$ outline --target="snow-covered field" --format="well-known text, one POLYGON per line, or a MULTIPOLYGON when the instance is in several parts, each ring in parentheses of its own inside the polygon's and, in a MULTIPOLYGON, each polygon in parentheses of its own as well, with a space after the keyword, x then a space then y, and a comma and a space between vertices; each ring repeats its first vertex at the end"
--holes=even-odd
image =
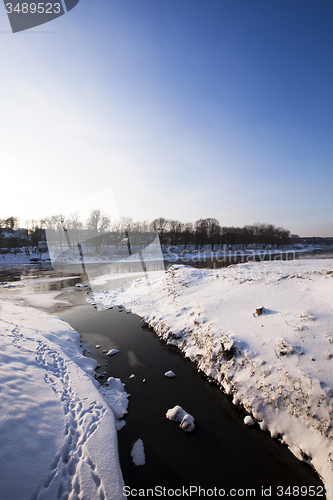
POLYGON ((98 390, 99 385, 94 378, 96 362, 81 355, 79 334, 62 320, 30 307, 24 307, 5 301, 0 301, 0 455, 1 470, 0 479, 0 498, 8 500, 28 499, 43 500, 69 500, 80 499, 98 500, 123 498, 123 481, 118 459, 116 420, 119 427, 119 419, 126 413, 127 396, 119 379, 110 379, 109 389, 98 390))
POLYGON ((209 377, 217 381, 226 392, 232 395, 235 404, 241 404, 263 430, 269 430, 272 436, 284 442, 299 459, 309 461, 322 477, 326 486, 333 487, 333 429, 332 424, 333 402, 333 260, 301 260, 299 261, 253 262, 216 270, 194 269, 188 266, 173 266, 149 285, 145 279, 137 280, 127 289, 97 291, 88 299, 99 305, 109 306, 121 304, 141 316, 167 343, 175 345, 209 377), (256 313, 256 308, 264 308, 262 315, 256 313))
POLYGON ((34 254, 26 255, 23 251, 16 254, 10 252, 5 254, 0 255, 0 265, 11 265, 30 264, 34 263, 33 259, 44 262, 50 262, 48 253, 44 253, 40 256, 39 254, 34 254))

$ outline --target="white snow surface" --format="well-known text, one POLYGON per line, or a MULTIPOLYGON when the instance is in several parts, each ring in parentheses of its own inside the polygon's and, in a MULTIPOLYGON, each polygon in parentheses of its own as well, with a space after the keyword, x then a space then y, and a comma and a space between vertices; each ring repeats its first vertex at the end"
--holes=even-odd
POLYGON ((166 414, 166 418, 172 421, 179 422, 180 422, 179 427, 185 431, 186 432, 191 432, 195 427, 194 420, 193 416, 187 413, 181 406, 177 405, 173 408, 168 410, 166 414))
POLYGON ((85 498, 92 500, 123 498, 122 489, 124 485, 118 459, 117 436, 114 416, 103 397, 94 378, 95 361, 80 354, 79 334, 62 320, 35 309, 1 301, 0 306, 0 459, 1 467, 0 484, 1 498, 14 499, 58 500, 85 498))
POLYGON ((249 426, 253 426, 254 425, 254 421, 250 415, 247 415, 244 419, 244 423, 249 426))
POLYGON ((131 454, 134 465, 139 466, 143 466, 145 463, 145 455, 143 441, 139 438, 134 444, 131 451, 131 454))
MULTIPOLYGON (((27 305, 33 307, 38 308, 52 312, 59 306, 66 307, 70 307, 73 305, 67 300, 61 300, 56 298, 64 292, 60 290, 61 291, 26 294, 12 296, 12 298, 19 299, 23 301, 27 305)), ((7 297, 11 297, 9 294, 7 297)))
POLYGON ((307 455, 327 486, 333 487, 333 429, 332 425, 333 397, 333 259, 251 262, 214 270, 195 269, 188 266, 172 266, 164 275, 147 286, 142 279, 124 291, 110 290, 93 294, 95 301, 106 305, 120 302, 137 314, 166 342, 176 346, 209 377, 215 380, 229 394, 233 394, 233 403, 242 405, 263 430, 268 429, 273 437, 279 437, 300 460, 307 455), (259 303, 266 311, 260 317, 254 313, 259 303))
POLYGON ((128 402, 128 395, 124 389, 124 385, 120 379, 109 377, 106 385, 100 387, 100 391, 105 399, 109 406, 112 410, 116 419, 116 425, 118 431, 125 425, 125 421, 121 420, 127 412, 128 402))

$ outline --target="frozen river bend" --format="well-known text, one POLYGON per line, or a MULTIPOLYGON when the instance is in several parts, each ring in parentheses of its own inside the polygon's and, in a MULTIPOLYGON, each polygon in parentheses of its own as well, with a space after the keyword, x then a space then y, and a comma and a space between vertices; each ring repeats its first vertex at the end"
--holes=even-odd
POLYGON ((9 500, 28 499, 43 500, 66 500, 84 498, 91 500, 122 499, 123 480, 118 461, 117 434, 114 415, 98 389, 99 384, 94 380, 96 361, 83 356, 80 349, 80 339, 78 333, 62 320, 37 310, 0 301, 0 407, 0 455, 1 471, 0 484, 1 498, 9 500))
POLYGON ((97 290, 90 299, 99 305, 109 306, 121 304, 140 316, 166 342, 176 346, 208 376, 220 384, 225 391, 233 396, 233 403, 242 405, 263 430, 269 430, 272 436, 287 444, 292 452, 301 460, 309 461, 322 477, 327 488, 333 487, 333 429, 332 425, 333 395, 333 260, 306 260, 247 263, 216 270, 194 269, 188 266, 174 266, 148 285, 145 279, 135 281, 127 290, 97 290))

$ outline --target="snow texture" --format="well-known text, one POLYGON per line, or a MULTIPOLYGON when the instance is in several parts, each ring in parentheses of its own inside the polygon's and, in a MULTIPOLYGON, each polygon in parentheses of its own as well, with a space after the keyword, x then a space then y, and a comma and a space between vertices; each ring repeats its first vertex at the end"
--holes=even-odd
POLYGON ((194 419, 191 415, 185 412, 181 406, 177 405, 173 408, 168 410, 166 414, 166 418, 172 421, 179 422, 181 424, 178 426, 186 432, 189 432, 195 429, 194 419))
POLYGON ((134 444, 132 448, 131 454, 134 465, 139 466, 143 466, 145 463, 145 454, 144 450, 143 441, 139 438, 134 444))
MULTIPOLYGON (((107 381, 106 385, 100 387, 100 391, 111 409, 118 420, 122 419, 127 412, 128 402, 128 395, 124 389, 124 385, 120 379, 109 377, 107 381)), ((121 426, 121 429, 125 424, 124 420, 122 423, 117 422, 117 427, 121 426)))
POLYGON ((80 341, 78 333, 62 320, 49 315, 44 312, 2 301, 0 315, 0 459, 1 467, 0 484, 1 498, 12 499, 59 500, 85 498, 94 500, 123 498, 123 480, 118 460, 117 435, 114 416, 103 397, 94 378, 96 362, 82 355, 80 349, 80 341))
POLYGON ((155 278, 148 287, 143 280, 134 281, 131 287, 120 292, 116 290, 95 292, 93 298, 104 305, 121 303, 143 318, 144 322, 169 344, 176 346, 208 377, 216 381, 227 393, 232 395, 234 404, 241 404, 263 430, 269 430, 272 436, 281 439, 300 460, 306 457, 321 476, 326 486, 333 487, 333 428, 332 424, 333 404, 333 259, 313 259, 309 260, 251 262, 212 270, 173 265, 163 276, 155 278), (263 315, 256 314, 257 306, 265 308, 263 315))

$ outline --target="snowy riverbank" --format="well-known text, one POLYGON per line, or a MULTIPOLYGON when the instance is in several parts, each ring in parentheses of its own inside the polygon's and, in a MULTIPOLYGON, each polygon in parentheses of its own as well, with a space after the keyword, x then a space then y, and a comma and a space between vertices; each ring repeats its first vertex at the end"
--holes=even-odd
MULTIPOLYGON (((33 498, 37 500, 88 498, 94 500, 123 498, 122 489, 124 485, 118 460, 117 435, 114 415, 94 380, 96 361, 83 356, 80 349, 80 339, 78 333, 62 320, 32 308, 19 306, 9 302, 0 301, 0 407, 0 459, 1 467, 0 484, 1 498, 12 500, 33 498)), ((106 394, 111 406, 115 401, 111 393, 117 389, 124 410, 124 398, 120 381, 113 380, 110 394, 106 394)), ((116 416, 121 417, 121 409, 116 416)))
POLYGON ((254 418, 263 430, 269 430, 272 436, 284 442, 299 459, 311 462, 322 477, 326 486, 333 487, 333 429, 331 424, 333 409, 333 260, 303 260, 301 261, 253 262, 216 270, 193 269, 187 266, 174 266, 148 286, 144 279, 135 281, 128 290, 108 290, 96 292, 90 300, 106 306, 122 304, 141 316, 165 341, 178 347, 209 377, 217 381, 227 393, 232 394, 234 403, 242 405, 254 418), (264 306, 265 312, 261 315, 255 314, 256 308, 264 306))
MULTIPOLYGON (((229 261, 233 259, 248 261, 264 259, 270 256, 272 260, 283 254, 289 253, 291 255, 311 253, 316 250, 332 250, 331 246, 309 245, 286 245, 278 247, 263 247, 239 245, 227 245, 213 249, 208 245, 197 248, 193 245, 186 246, 182 245, 175 246, 165 245, 161 248, 158 240, 144 249, 144 261, 152 261, 164 259, 171 262, 192 260, 193 262, 206 261, 214 259, 220 262, 229 261)), ((51 248, 51 260, 49 253, 45 252, 41 254, 37 253, 32 253, 28 255, 24 252, 10 252, 0 255, 0 265, 32 265, 38 263, 49 264, 59 257, 58 265, 61 263, 75 263, 81 265, 81 259, 77 250, 74 255, 72 252, 62 253, 65 250, 61 247, 51 248)), ((104 263, 125 263, 142 262, 139 254, 134 251, 130 256, 127 249, 120 248, 113 246, 109 246, 105 248, 101 248, 96 252, 93 248, 89 248, 89 252, 84 246, 83 255, 85 264, 104 263)))

